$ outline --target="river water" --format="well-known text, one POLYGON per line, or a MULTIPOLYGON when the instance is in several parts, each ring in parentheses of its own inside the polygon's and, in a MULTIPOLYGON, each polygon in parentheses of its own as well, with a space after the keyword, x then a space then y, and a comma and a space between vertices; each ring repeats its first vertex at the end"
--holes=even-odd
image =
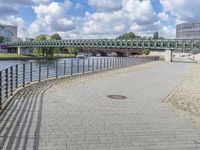
MULTIPOLYGON (((66 60, 68 62, 70 62, 72 60, 77 61, 77 58, 64 58, 66 59, 48 60, 0 60, 0 71, 5 69, 11 66, 13 66, 17 64, 24 64, 24 63, 28 64, 32 62, 32 63, 37 65, 38 64, 42 62, 43 66, 45 64, 53 64, 57 62, 64 62, 66 60)), ((101 59, 108 58, 115 58, 113 57, 90 57, 90 59, 99 59, 103 58, 101 59)), ((142 59, 134 58, 135 63, 139 63, 141 60, 142 59)))

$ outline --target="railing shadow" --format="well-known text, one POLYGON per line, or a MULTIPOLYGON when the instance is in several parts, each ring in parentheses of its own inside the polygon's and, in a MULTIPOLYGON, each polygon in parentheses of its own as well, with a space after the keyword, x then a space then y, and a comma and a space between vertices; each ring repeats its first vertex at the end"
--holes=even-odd
POLYGON ((32 142, 32 149, 37 150, 39 145, 40 139, 40 132, 42 117, 42 112, 44 96, 45 92, 54 85, 53 81, 49 82, 45 81, 38 84, 33 85, 24 89, 16 94, 13 98, 15 101, 14 100, 3 114, 1 114, 0 120, 1 124, 0 133, 2 139, 0 149, 10 150, 11 149, 19 150, 23 149, 26 150, 28 145, 28 142, 31 138, 32 142), (33 135, 32 128, 36 128, 33 135), (39 105, 39 108, 35 107, 39 105))

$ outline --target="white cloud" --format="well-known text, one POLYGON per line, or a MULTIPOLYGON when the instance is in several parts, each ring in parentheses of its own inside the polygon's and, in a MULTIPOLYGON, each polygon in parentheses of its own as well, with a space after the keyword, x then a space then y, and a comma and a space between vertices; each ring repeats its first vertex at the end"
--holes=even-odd
POLYGON ((193 1, 185 0, 160 0, 160 2, 162 5, 164 9, 164 10, 169 12, 176 17, 178 23, 179 22, 184 22, 199 21, 200 19, 199 7, 200 5, 200 0, 191 0, 193 1))
POLYGON ((88 0, 88 4, 92 6, 93 8, 94 6, 97 10, 104 11, 113 11, 120 10, 122 7, 122 1, 120 0, 88 0))
POLYGON ((95 35, 93 36, 100 35, 105 36, 114 35, 116 38, 116 35, 122 34, 126 32, 132 31, 139 34, 152 35, 153 33, 154 32, 161 29, 159 21, 159 18, 154 11, 151 4, 150 0, 141 1, 137 0, 133 1, 134 0, 121 0, 122 7, 120 10, 109 12, 104 12, 86 13, 86 17, 87 19, 83 25, 83 29, 86 34, 95 35))
POLYGON ((74 23, 68 15, 67 17, 67 12, 70 8, 72 5, 72 3, 70 1, 66 0, 64 3, 54 2, 33 7, 34 11, 36 14, 37 18, 30 26, 30 27, 29 31, 33 33, 33 36, 35 36, 38 34, 42 33, 46 33, 50 34, 54 32, 66 32, 75 28, 74 23))

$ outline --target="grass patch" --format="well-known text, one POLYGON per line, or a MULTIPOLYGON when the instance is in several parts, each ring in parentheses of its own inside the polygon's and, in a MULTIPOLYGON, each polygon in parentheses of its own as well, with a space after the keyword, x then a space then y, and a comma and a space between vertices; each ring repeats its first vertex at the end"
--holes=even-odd
POLYGON ((69 57, 73 57, 76 55, 72 54, 54 54, 54 56, 53 57, 41 56, 37 56, 33 54, 25 55, 14 53, 0 53, 0 59, 4 59, 9 58, 7 59, 16 58, 14 59, 20 58, 18 59, 23 58, 56 58, 67 57, 65 58, 69 57))
POLYGON ((31 57, 31 55, 20 55, 16 53, 0 53, 0 58, 24 58, 31 57))

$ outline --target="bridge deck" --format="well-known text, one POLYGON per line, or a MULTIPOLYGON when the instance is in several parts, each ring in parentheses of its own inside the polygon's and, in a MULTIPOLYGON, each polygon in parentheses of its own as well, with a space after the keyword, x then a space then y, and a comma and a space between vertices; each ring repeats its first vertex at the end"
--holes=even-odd
POLYGON ((53 150, 57 149, 82 150, 95 150, 99 149, 112 150, 120 150, 169 149, 200 149, 200 129, 198 124, 193 123, 182 117, 168 104, 161 102, 178 83, 187 70, 187 64, 179 63, 168 63, 154 62, 137 66, 85 76, 79 77, 75 79, 60 80, 43 83, 29 87, 15 97, 14 103, 10 106, 9 110, 2 115, 0 119, 1 125, 0 133, 1 143, 4 149, 44 149, 53 150), (118 94, 126 96, 128 98, 123 100, 111 99, 106 96, 113 94, 118 94))

